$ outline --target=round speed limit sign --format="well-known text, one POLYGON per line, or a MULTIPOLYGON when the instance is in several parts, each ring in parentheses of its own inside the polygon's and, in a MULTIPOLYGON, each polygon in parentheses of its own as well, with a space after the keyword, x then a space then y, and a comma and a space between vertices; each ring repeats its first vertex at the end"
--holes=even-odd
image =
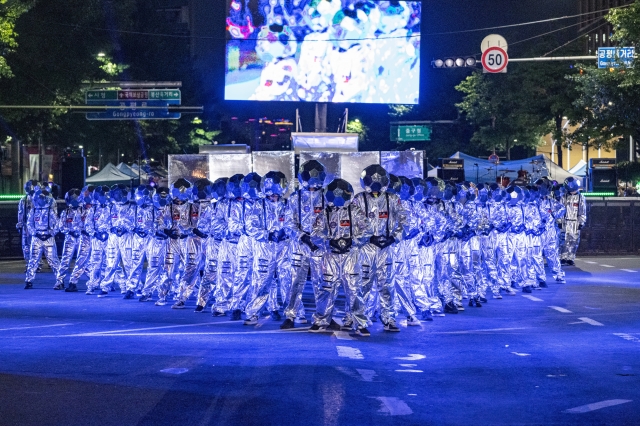
POLYGON ((508 62, 508 55, 506 51, 500 47, 495 46, 487 49, 483 52, 482 59, 482 64, 485 70, 490 73, 498 73, 503 72, 507 66, 508 62))

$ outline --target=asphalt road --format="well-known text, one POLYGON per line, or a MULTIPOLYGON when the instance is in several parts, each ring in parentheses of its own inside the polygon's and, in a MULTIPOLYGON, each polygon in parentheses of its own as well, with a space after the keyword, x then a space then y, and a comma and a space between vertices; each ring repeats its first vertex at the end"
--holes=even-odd
POLYGON ((640 258, 581 258, 567 270, 567 284, 551 283, 549 289, 491 301, 481 308, 473 308, 415 327, 402 326, 401 333, 385 333, 377 322, 368 339, 347 334, 311 334, 301 325, 290 331, 280 331, 276 322, 264 317, 256 327, 193 312, 194 300, 183 312, 114 296, 102 299, 82 293, 54 292, 51 272, 38 273, 33 290, 23 290, 22 262, 0 262, 0 425, 118 425, 231 424, 288 425, 567 424, 640 424, 640 258))

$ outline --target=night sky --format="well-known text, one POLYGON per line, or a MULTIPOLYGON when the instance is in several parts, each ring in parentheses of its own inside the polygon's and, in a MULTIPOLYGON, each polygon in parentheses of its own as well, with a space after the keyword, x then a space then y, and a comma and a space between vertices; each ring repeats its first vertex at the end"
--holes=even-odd
MULTIPOLYGON (((420 113, 422 119, 455 119, 457 114, 454 105, 460 99, 454 87, 471 72, 467 69, 449 70, 433 70, 430 63, 433 58, 460 55, 480 54, 480 43, 485 36, 491 33, 504 35, 510 43, 576 23, 578 18, 506 29, 449 35, 428 36, 432 33, 455 31, 511 24, 577 14, 578 9, 576 0, 466 0, 453 1, 424 2, 423 10, 421 61, 420 113)), ((194 49, 200 68, 208 70, 204 73, 205 84, 210 90, 215 109, 244 118, 261 116, 295 118, 295 108, 300 108, 304 131, 313 131, 313 119, 314 105, 306 103, 279 102, 223 101, 224 63, 225 51, 223 42, 212 42, 208 40, 195 40, 194 49)), ((194 19, 192 23, 192 34, 221 38, 225 36, 224 22, 226 10, 217 6, 221 0, 195 0, 194 19)), ((350 109, 350 117, 358 117, 374 128, 378 117, 387 116, 388 109, 386 105, 354 104, 330 104, 328 116, 329 131, 334 131, 338 124, 338 118, 346 106, 350 109)), ((577 33, 575 27, 555 34, 559 45, 575 37, 577 33)), ((523 57, 523 51, 532 46, 533 41, 510 47, 509 54, 513 57, 523 57)), ((385 120, 386 133, 388 128, 385 120)))

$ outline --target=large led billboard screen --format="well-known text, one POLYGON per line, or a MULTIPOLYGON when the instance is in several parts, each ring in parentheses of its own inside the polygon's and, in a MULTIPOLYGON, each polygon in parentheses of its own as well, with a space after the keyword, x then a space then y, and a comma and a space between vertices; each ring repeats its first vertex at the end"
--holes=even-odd
POLYGON ((414 104, 419 102, 420 35, 421 1, 315 0, 228 0, 225 90, 225 100, 336 102, 414 104))

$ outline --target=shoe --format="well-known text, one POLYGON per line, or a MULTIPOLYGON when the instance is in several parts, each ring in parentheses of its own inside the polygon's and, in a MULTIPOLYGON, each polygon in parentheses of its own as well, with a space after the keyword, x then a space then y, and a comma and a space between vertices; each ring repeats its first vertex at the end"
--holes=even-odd
POLYGON ((135 292, 131 290, 129 290, 123 295, 123 299, 133 299, 135 296, 135 292))
POLYGON ((512 296, 514 296, 518 293, 511 288, 509 288, 504 290, 507 295, 512 296))
POLYGON ((566 282, 565 278, 561 277, 556 277, 555 280, 557 283, 562 284, 566 283, 566 282))
POLYGON ((38 273, 42 272, 42 270, 41 266, 38 266, 36 270, 36 273, 38 273))
POLYGON ((355 331, 356 335, 357 335, 364 337, 370 337, 370 333, 368 329, 364 327, 360 327, 362 328, 359 328, 355 331))
POLYGON ((31 289, 33 288, 33 284, 30 282, 26 282, 25 285, 24 289, 31 289))
POLYGON ((89 287, 85 293, 87 295, 91 295, 95 294, 94 290, 93 289, 89 289, 89 287))
POLYGON ((275 321, 281 321, 281 317, 280 313, 276 310, 272 311, 271 310, 270 315, 271 319, 275 321))
POLYGON ((160 297, 155 303, 156 306, 163 306, 167 304, 167 302, 166 297, 160 297))
POLYGON ((422 320, 425 321, 433 321, 433 315, 430 310, 426 310, 422 312, 422 320))
POLYGON ((367 326, 370 327, 374 326, 373 325, 372 319, 371 321, 370 318, 367 322, 367 326))
POLYGON ((532 293, 532 289, 531 286, 525 286, 522 288, 522 292, 525 293, 532 293))
POLYGON ((244 325, 254 325, 258 324, 258 317, 259 316, 255 315, 251 317, 246 319, 243 324, 244 325))
POLYGON ((470 307, 482 307, 482 305, 479 301, 479 298, 477 297, 473 297, 475 298, 471 298, 468 305, 470 307))
POLYGON ((232 321, 236 321, 241 320, 241 315, 242 311, 239 309, 233 310, 231 318, 232 321))
POLYGON ((57 284, 52 288, 55 290, 64 290, 65 288, 64 284, 63 283, 59 283, 57 284))
POLYGON ((567 260, 563 259, 561 259, 560 262, 561 265, 564 266, 568 265, 567 260))
POLYGON ((215 310, 212 312, 212 316, 215 317, 221 317, 226 315, 225 312, 222 312, 215 310))
POLYGON ((499 291, 492 293, 492 297, 495 299, 502 299, 502 296, 499 291))
POLYGON ((78 290, 76 284, 72 284, 70 283, 68 287, 68 288, 65 289, 65 292, 78 292, 78 290))
POLYGON ((548 288, 548 286, 546 282, 544 281, 540 281, 539 283, 539 287, 542 288, 548 288))
POLYGON ((518 287, 516 282, 515 281, 511 281, 510 287, 514 289, 517 289, 518 287))
POLYGON ((488 301, 488 299, 484 297, 478 297, 478 300, 482 303, 487 303, 488 301))
POLYGON ((286 330, 287 329, 291 329, 295 327, 294 321, 288 318, 280 325, 280 329, 286 330))
POLYGON ((408 317, 407 318, 407 325, 410 326, 417 326, 421 325, 421 323, 419 319, 414 316, 410 316, 408 317))
POLYGON ((440 310, 434 310, 430 313, 435 317, 444 317, 445 315, 445 313, 440 310))
POLYGON ((304 317, 299 317, 295 319, 295 323, 302 324, 307 324, 308 322, 307 318, 303 316, 304 317))
POLYGON ((330 330, 335 331, 339 331, 341 330, 341 326, 334 320, 332 319, 328 327, 326 327, 330 330))
POLYGON ((352 331, 353 329, 353 320, 350 318, 346 318, 348 319, 343 320, 343 324, 340 328, 341 330, 346 331, 352 331))
POLYGON ((185 309, 186 307, 184 302, 183 301, 179 301, 172 305, 172 309, 185 309))
POLYGON ((144 294, 138 298, 139 302, 147 302, 152 301, 152 299, 151 295, 144 295, 144 294))
POLYGON ((567 265, 570 266, 575 266, 575 262, 572 260, 567 260, 567 265))
POLYGON ((454 314, 458 314, 459 310, 453 302, 449 302, 445 305, 444 309, 444 312, 447 313, 454 314))
POLYGON ((314 333, 320 333, 325 331, 325 328, 320 326, 316 324, 314 324, 310 327, 309 332, 314 333))
POLYGON ((204 306, 198 305, 197 305, 194 311, 194 312, 199 313, 204 312, 204 306))
POLYGON ((455 302, 454 302, 457 309, 461 312, 465 310, 463 305, 461 303, 455 302))
POLYGON ((400 328, 396 325, 395 321, 390 321, 384 325, 384 330, 386 331, 395 332, 399 332, 400 330, 400 328))
POLYGON ((137 297, 141 297, 143 295, 141 290, 136 290, 135 294, 136 296, 137 297))
POLYGON ((104 290, 101 290, 97 297, 99 298, 103 298, 108 296, 109 292, 104 290))

